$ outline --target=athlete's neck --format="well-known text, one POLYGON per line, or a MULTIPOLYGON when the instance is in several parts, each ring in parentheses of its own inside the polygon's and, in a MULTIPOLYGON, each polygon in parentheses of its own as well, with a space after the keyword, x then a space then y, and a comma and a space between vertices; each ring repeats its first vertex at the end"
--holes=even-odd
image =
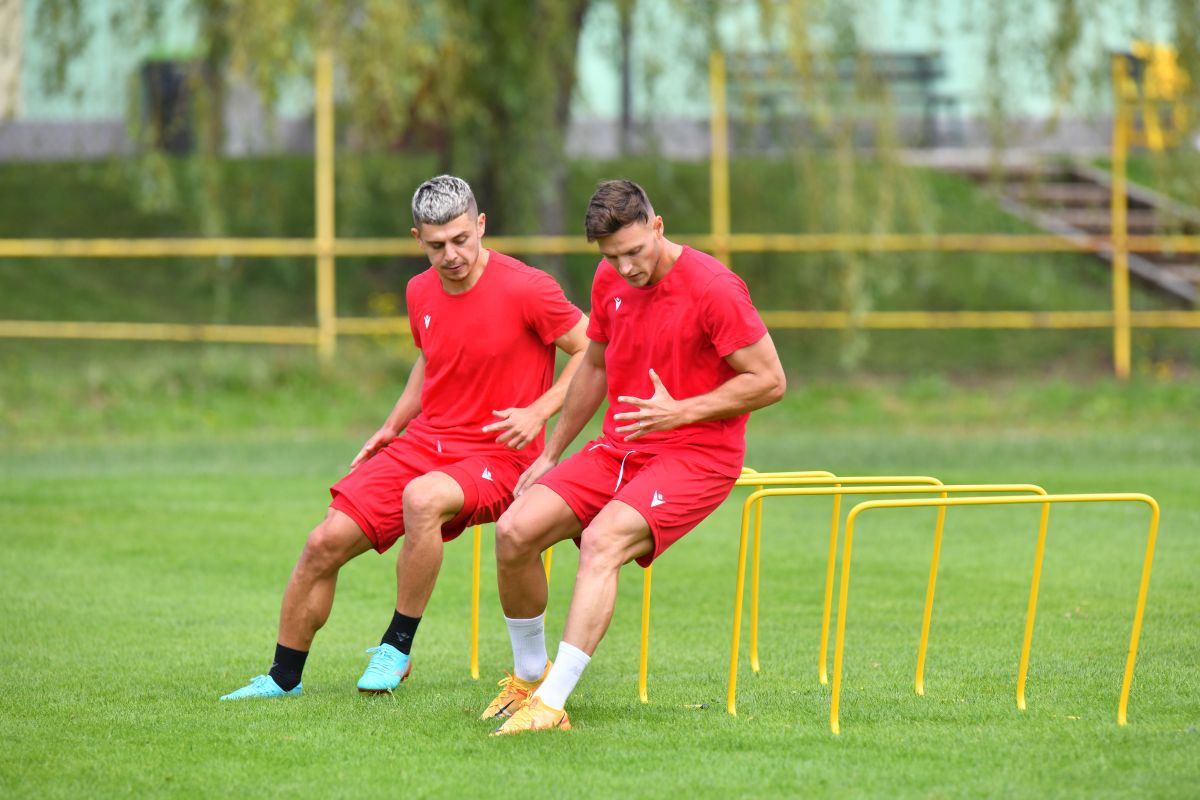
POLYGON ((682 254, 683 246, 672 242, 663 238, 663 244, 655 270, 655 276, 654 280, 647 283, 647 286, 652 286, 662 281, 671 270, 682 254))

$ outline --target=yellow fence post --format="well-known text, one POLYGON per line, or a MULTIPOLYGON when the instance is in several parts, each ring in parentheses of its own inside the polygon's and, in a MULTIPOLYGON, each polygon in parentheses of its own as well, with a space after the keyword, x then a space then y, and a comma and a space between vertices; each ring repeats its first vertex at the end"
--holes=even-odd
POLYGON ((1130 296, 1128 262, 1126 172, 1126 160, 1128 140, 1128 127, 1126 90, 1129 85, 1128 69, 1125 57, 1119 53, 1113 57, 1113 95, 1114 101, 1112 147, 1111 214, 1113 330, 1114 338, 1114 372, 1119 380, 1128 380, 1131 363, 1130 296))
POLYGON ((715 50, 710 56, 709 68, 711 109, 710 128, 711 149, 710 164, 710 177, 711 229, 714 256, 726 266, 731 266, 731 245, 729 237, 731 232, 729 164, 728 157, 728 125, 726 105, 726 68, 724 54, 715 50))
POLYGON ((316 312, 318 332, 318 357, 323 366, 330 365, 336 352, 336 309, 334 243, 335 236, 334 181, 333 53, 323 48, 318 54, 316 64, 315 89, 316 162, 315 167, 316 229, 317 260, 316 265, 316 312))

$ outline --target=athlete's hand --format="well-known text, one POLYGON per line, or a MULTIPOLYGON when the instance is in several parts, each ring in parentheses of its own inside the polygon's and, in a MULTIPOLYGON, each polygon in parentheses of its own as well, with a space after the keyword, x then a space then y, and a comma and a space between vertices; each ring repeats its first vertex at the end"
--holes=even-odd
POLYGON ((384 427, 375 433, 364 445, 352 462, 349 470, 353 470, 363 463, 389 444, 398 434, 389 428, 384 427))
POLYGON ((616 432, 625 434, 624 441, 633 441, 651 432, 671 430, 687 423, 684 404, 672 397, 654 370, 650 369, 648 373, 654 389, 653 396, 644 399, 628 396, 618 396, 618 402, 635 406, 640 410, 614 414, 614 420, 630 420, 630 423, 616 428, 616 432))
POLYGON ((520 496, 525 490, 534 485, 536 481, 556 466, 558 459, 551 458, 543 452, 520 477, 514 489, 514 498, 520 496))
POLYGON ((502 431, 495 441, 514 449, 522 449, 536 438, 546 423, 545 417, 528 407, 514 407, 501 410, 493 410, 493 415, 497 417, 498 421, 483 427, 482 432, 502 431))

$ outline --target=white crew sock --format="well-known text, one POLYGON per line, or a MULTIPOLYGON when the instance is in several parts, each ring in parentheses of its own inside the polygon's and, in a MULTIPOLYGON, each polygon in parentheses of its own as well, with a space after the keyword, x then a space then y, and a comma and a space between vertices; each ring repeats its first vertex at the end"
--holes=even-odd
POLYGON ((581 650, 565 642, 560 642, 556 659, 547 677, 535 694, 549 707, 563 710, 567 698, 574 689, 591 658, 581 650))
POLYGON ((535 681, 541 678, 546 668, 547 658, 544 633, 544 613, 529 619, 514 619, 505 617, 511 639, 514 661, 514 675, 524 681, 535 681))

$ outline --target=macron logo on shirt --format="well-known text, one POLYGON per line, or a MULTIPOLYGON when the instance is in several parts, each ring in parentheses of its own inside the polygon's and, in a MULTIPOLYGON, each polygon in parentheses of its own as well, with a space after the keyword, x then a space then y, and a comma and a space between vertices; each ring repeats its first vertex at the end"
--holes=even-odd
POLYGON ((489 481, 493 481, 493 476, 489 469, 486 466, 481 473, 481 477, 489 481))
POLYGON ((427 330, 431 321, 431 315, 425 314, 423 318, 424 325, 427 330))
POLYGON ((665 503, 663 496, 660 492, 656 490, 653 494, 652 499, 650 504, 652 508, 661 505, 665 503))
POLYGON ((622 300, 619 296, 614 299, 615 306, 615 310, 619 311, 620 305, 621 307, 622 300))

